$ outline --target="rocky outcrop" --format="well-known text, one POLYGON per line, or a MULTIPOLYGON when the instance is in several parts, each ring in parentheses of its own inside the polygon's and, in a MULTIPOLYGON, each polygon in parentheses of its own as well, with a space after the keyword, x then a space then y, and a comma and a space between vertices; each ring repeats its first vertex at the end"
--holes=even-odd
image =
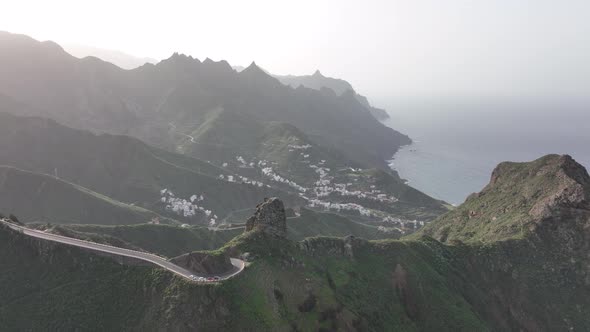
POLYGON ((464 204, 425 227, 421 232, 444 242, 459 240, 465 242, 494 242, 507 239, 536 238, 560 237, 565 238, 561 234, 577 233, 590 223, 590 177, 584 167, 567 155, 548 155, 534 161, 522 163, 506 162, 499 164, 493 172, 490 182, 481 192, 469 196, 464 204))
POLYGON ((558 180, 557 186, 550 195, 540 200, 533 206, 529 212, 530 215, 538 219, 542 219, 551 217, 554 211, 561 208, 589 209, 588 193, 590 188, 590 177, 584 167, 577 163, 569 155, 565 155, 558 158, 537 172, 536 176, 551 176, 558 180))
POLYGON ((191 252, 171 259, 170 261, 177 265, 185 268, 197 274, 204 275, 217 275, 230 272, 234 268, 230 261, 230 257, 224 254, 215 255, 210 253, 202 252, 191 252))
POLYGON ((286 214, 283 202, 278 198, 275 197, 271 198, 267 198, 264 202, 257 205, 254 215, 249 218, 246 223, 246 233, 254 230, 258 230, 271 235, 281 237, 285 237, 287 232, 286 219, 286 214))

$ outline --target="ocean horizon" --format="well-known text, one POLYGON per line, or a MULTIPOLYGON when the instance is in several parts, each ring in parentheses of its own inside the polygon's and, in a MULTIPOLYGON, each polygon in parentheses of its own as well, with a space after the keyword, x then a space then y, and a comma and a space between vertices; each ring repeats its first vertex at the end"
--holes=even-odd
POLYGON ((461 204, 469 194, 480 191, 489 181, 491 173, 498 163, 505 161, 521 162, 534 160, 547 154, 568 154, 585 167, 590 169, 590 115, 585 104, 573 103, 551 103, 547 104, 529 103, 485 103, 467 102, 463 103, 435 102, 426 103, 416 102, 389 102, 387 108, 391 118, 383 123, 410 136, 414 140, 412 144, 401 148, 389 161, 390 167, 398 172, 411 186, 439 199, 455 205, 461 204))

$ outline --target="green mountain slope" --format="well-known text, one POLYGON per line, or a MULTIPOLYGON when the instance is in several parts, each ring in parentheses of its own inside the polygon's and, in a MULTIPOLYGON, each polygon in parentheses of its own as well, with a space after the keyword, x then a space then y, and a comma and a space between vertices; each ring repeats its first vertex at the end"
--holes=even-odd
POLYGON ((14 100, 0 109, 11 113, 49 117, 70 126, 100 133, 105 132, 128 136, 98 135, 71 130, 38 120, 38 124, 6 120, 0 131, 0 162, 23 169, 57 176, 123 202, 137 205, 192 224, 224 221, 235 212, 249 208, 265 197, 280 196, 289 206, 307 206, 315 209, 346 213, 348 218, 412 232, 417 224, 428 222, 447 211, 445 204, 408 187, 385 163, 401 145, 410 143, 409 139, 378 122, 351 92, 340 96, 302 87, 295 89, 285 86, 253 64, 239 73, 233 71, 227 62, 202 61, 178 54, 155 65, 146 65, 129 72, 94 58, 77 59, 66 53, 55 43, 40 43, 26 36, 0 33, 0 43, 7 51, 0 55, 0 93, 14 100), (369 175, 380 168, 382 178, 389 178, 378 183, 369 175), (150 147, 129 137, 136 137, 159 148, 150 147), (184 158, 171 152, 176 152, 202 159, 184 158), (199 204, 187 204, 191 197, 197 197, 199 204), (202 209, 194 213, 192 205, 202 209))
MULTIPOLYGON (((461 297, 453 294, 452 284, 446 284, 438 296, 417 299, 418 305, 427 302, 440 309, 430 315, 424 315, 423 323, 418 324, 408 318, 398 294, 389 278, 381 279, 382 274, 391 274, 391 265, 399 261, 417 261, 417 256, 428 262, 435 258, 429 254, 424 254, 421 245, 413 247, 402 246, 388 252, 397 252, 392 256, 372 253, 373 249, 358 252, 358 262, 339 255, 327 255, 320 259, 310 256, 292 244, 274 240, 250 238, 239 245, 250 250, 249 246, 264 246, 264 252, 273 249, 273 257, 260 252, 250 251, 262 256, 241 276, 216 286, 204 286, 187 283, 157 269, 149 267, 122 266, 113 261, 74 249, 27 239, 6 230, 0 230, 0 266, 13 274, 3 274, 0 286, 4 295, 0 301, 0 317, 8 329, 77 329, 175 330, 194 329, 280 331, 293 329, 310 330, 337 328, 351 328, 377 330, 385 328, 417 329, 434 326, 467 330, 483 328, 482 324, 461 297), (349 273, 357 273, 353 278, 349 273)), ((432 292, 439 287, 439 270, 421 268, 417 263, 416 270, 410 269, 409 275, 419 272, 426 291, 432 292)))
MULTIPOLYGON (((297 193, 302 191, 301 187, 305 188, 304 197, 339 204, 351 203, 375 210, 375 214, 369 218, 374 222, 380 222, 386 217, 428 221, 447 211, 445 203, 434 199, 408 186, 396 173, 373 169, 363 169, 360 164, 353 162, 337 150, 331 149, 319 144, 295 127, 285 123, 256 121, 241 114, 222 109, 218 109, 209 113, 206 121, 186 138, 180 147, 183 153, 206 159, 213 163, 242 176, 271 184, 284 190, 297 193), (272 179, 275 174, 284 179, 289 180, 291 184, 281 183, 272 179), (379 194, 396 198, 395 201, 377 199, 379 194), (336 186, 346 187, 346 194, 339 194, 336 186), (272 176, 264 173, 265 169, 272 171, 272 176)), ((357 213, 352 212, 351 218, 359 217, 357 213)))
POLYGON ((0 226, 0 270, 11 272, 0 274, 0 319, 4 331, 41 330, 61 330, 108 331, 121 330, 135 331, 158 330, 182 330, 200 328, 206 329, 224 327, 223 316, 219 311, 223 305, 216 306, 207 303, 207 299, 220 293, 213 287, 203 287, 188 284, 162 270, 140 265, 123 265, 109 258, 99 256, 70 247, 32 239, 0 226), (190 315, 196 314, 199 307, 204 305, 200 321, 190 322, 190 315), (188 308, 190 312, 180 313, 182 307, 188 308))
POLYGON ((273 195, 280 195, 292 204, 300 202, 300 198, 272 188, 222 181, 217 177, 221 174, 234 174, 209 163, 192 158, 151 147, 136 139, 127 136, 99 135, 66 127, 51 120, 32 117, 19 117, 0 112, 0 164, 8 165, 38 173, 49 174, 90 189, 117 200, 149 209, 172 218, 185 219, 189 224, 208 220, 202 213, 189 218, 169 210, 161 200, 163 189, 169 189, 179 198, 187 200, 193 195, 203 195, 204 200, 198 203, 221 218, 233 211, 251 207, 262 198, 273 195))
POLYGON ((204 196, 197 204, 217 215, 216 222, 222 221, 237 211, 250 208, 265 197, 280 196, 290 206, 310 206, 309 199, 317 198, 316 190, 325 191, 322 187, 347 186, 347 196, 333 192, 328 197, 319 197, 322 201, 336 203, 353 203, 375 211, 368 218, 360 216, 357 210, 349 211, 349 218, 371 219, 360 221, 379 223, 385 218, 429 221, 447 210, 444 204, 406 185, 396 174, 373 170, 363 170, 352 164, 340 153, 317 145, 298 129, 288 124, 272 122, 268 123, 257 122, 242 116, 221 110, 212 113, 209 120, 182 147, 185 153, 207 158, 208 162, 149 146, 132 137, 103 134, 99 135, 63 126, 51 120, 33 117, 20 117, 0 112, 0 163, 39 173, 50 174, 123 202, 140 206, 166 216, 192 224, 208 222, 210 218, 201 212, 189 217, 166 208, 170 204, 162 203, 162 190, 168 189, 178 198, 187 201, 192 195, 204 196), (378 199, 379 194, 396 198, 396 202, 378 199), (318 185, 316 182, 323 179, 330 181, 318 185), (366 193, 371 197, 359 197, 366 193), (265 169, 272 172, 264 174, 265 169))
POLYGON ((471 195, 464 204, 425 227, 421 232, 444 242, 455 240, 466 242, 492 242, 502 240, 526 238, 536 233, 537 229, 544 226, 545 219, 551 216, 551 213, 566 207, 577 209, 587 207, 586 199, 590 185, 590 178, 585 169, 574 161, 570 156, 548 155, 532 162, 524 163, 505 162, 500 164, 493 172, 490 183, 479 193, 471 195))
POLYGON ((262 121, 278 121, 292 124, 324 145, 336 147, 358 163, 386 168, 384 160, 390 158, 401 145, 410 143, 409 138, 381 124, 354 97, 327 95, 313 89, 295 89, 285 86, 258 68, 255 64, 237 74, 226 61, 215 62, 208 59, 204 61, 177 54, 155 65, 148 64, 133 70, 124 70, 95 58, 78 59, 70 55, 54 42, 39 42, 26 36, 0 32, 0 45, 4 51, 0 56, 0 92, 33 108, 38 115, 52 118, 72 127, 137 137, 152 145, 173 150, 186 132, 174 133, 170 131, 170 124, 196 128, 202 124, 207 113, 220 107, 234 110, 262 121))
POLYGON ((65 223, 114 224, 131 224, 144 223, 156 218, 161 219, 162 222, 177 222, 159 215, 143 208, 122 203, 77 185, 46 175, 33 173, 6 166, 0 166, 0 210, 17 215, 25 221, 33 221, 65 223))
MULTIPOLYGON (((509 224, 521 225, 523 212, 514 213, 512 221, 497 218, 489 223, 498 222, 498 233, 481 221, 474 234, 463 233, 464 220, 449 218, 457 212, 453 211, 431 224, 425 231, 436 230, 438 221, 450 229, 447 239, 433 232, 443 243, 427 236, 413 235, 414 239, 371 241, 355 238, 316 237, 297 242, 289 240, 276 231, 287 221, 276 204, 258 205, 251 231, 240 235, 215 252, 237 257, 247 257, 251 263, 240 275, 219 285, 197 285, 178 280, 156 269, 123 266, 101 259, 95 264, 87 263, 98 258, 90 254, 39 243, 7 229, 0 229, 0 266, 14 274, 3 274, 0 291, 9 295, 0 299, 0 319, 13 329, 32 329, 42 320, 49 326, 91 326, 132 329, 207 329, 241 331, 341 330, 390 331, 584 331, 590 329, 590 297, 580 295, 590 293, 590 226, 590 178, 585 169, 567 156, 549 156, 530 163, 500 165, 484 195, 470 198, 466 204, 478 205, 481 216, 491 214, 509 207, 524 206, 532 218, 525 233, 509 224), (96 300, 70 301, 79 284, 86 288, 83 299, 92 299, 100 291, 113 285, 110 275, 118 275, 117 282, 127 285, 122 297, 106 290, 96 300), (83 313, 99 309, 111 301, 116 303, 115 310, 107 309, 92 318, 83 313), (508 191, 510 201, 493 194, 499 188, 508 191), (74 312, 66 316, 53 311, 50 300, 63 312, 74 312), (88 274, 97 277, 90 285, 86 282, 88 274), (518 197, 529 198, 525 205, 518 197), (142 304, 129 310, 135 301, 142 304), (35 275, 45 269, 41 279, 35 275), (491 236, 487 242, 479 240, 491 236), (63 273, 74 269, 77 273, 63 273)), ((329 218, 318 213, 316 223, 326 222, 329 218)))
POLYGON ((320 213, 305 209, 301 209, 300 216, 291 218, 287 220, 288 230, 288 238, 295 241, 300 241, 310 237, 322 236, 335 237, 342 237, 350 235, 369 240, 392 238, 400 237, 400 233, 395 231, 386 232, 385 229, 381 231, 377 226, 368 225, 352 221, 340 215, 329 213, 320 213))

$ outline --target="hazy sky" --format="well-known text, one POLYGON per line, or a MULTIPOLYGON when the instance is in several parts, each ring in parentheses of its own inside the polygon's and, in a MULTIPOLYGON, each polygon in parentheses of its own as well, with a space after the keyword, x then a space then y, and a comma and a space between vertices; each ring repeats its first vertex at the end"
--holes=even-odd
POLYGON ((326 75, 346 78, 361 92, 377 99, 404 96, 432 97, 563 96, 590 96, 590 0, 399 0, 330 1, 312 0, 284 1, 275 0, 199 1, 170 0, 166 1, 74 1, 56 0, 48 1, 4 0, 0 12, 0 30, 28 34, 37 39, 80 44, 120 50, 131 54, 162 59, 177 51, 189 54, 199 58, 226 59, 232 64, 247 65, 253 60, 273 73, 282 74, 309 74, 318 68, 326 75))

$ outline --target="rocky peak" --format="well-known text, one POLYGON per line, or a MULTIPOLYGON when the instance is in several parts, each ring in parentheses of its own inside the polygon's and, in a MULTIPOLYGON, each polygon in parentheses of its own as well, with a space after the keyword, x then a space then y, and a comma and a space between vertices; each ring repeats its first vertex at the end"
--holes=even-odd
POLYGON ((183 72, 192 69, 190 70, 200 67, 201 63, 198 59, 192 57, 181 53, 175 52, 170 57, 159 62, 155 67, 162 68, 170 68, 175 71, 179 71, 183 72))
POLYGON ((568 155, 548 155, 531 162, 505 162, 498 165, 493 172, 489 184, 480 192, 472 195, 460 206, 424 228, 423 233, 430 235, 444 242, 452 240, 487 242, 541 235, 545 239, 555 238, 556 233, 568 234, 574 233, 590 224, 590 177, 585 168, 568 155))
POLYGON ((268 74, 253 61, 249 66, 240 72, 241 75, 246 76, 253 77, 257 77, 272 78, 268 74))
POLYGON ((316 70, 312 76, 320 78, 323 78, 324 77, 319 70, 316 70))
POLYGON ((537 202, 529 212, 532 216, 540 219, 550 217, 556 211, 561 208, 567 208, 588 209, 589 205, 588 196, 590 192, 590 178, 585 168, 576 162, 568 155, 555 157, 549 164, 538 171, 537 176, 547 175, 556 178, 558 182, 551 193, 537 202))
POLYGON ((257 230, 273 235, 281 237, 285 237, 287 232, 286 221, 286 215, 284 205, 282 201, 278 198, 275 197, 271 198, 267 198, 264 202, 257 205, 254 215, 249 218, 246 223, 246 232, 257 230))
POLYGON ((502 163, 493 171, 490 183, 478 196, 483 196, 490 192, 498 190, 505 192, 509 187, 515 189, 533 205, 528 213, 535 218, 546 218, 556 209, 568 207, 583 208, 588 207, 588 199, 590 192, 590 177, 585 168, 568 155, 548 155, 530 163, 502 163))

